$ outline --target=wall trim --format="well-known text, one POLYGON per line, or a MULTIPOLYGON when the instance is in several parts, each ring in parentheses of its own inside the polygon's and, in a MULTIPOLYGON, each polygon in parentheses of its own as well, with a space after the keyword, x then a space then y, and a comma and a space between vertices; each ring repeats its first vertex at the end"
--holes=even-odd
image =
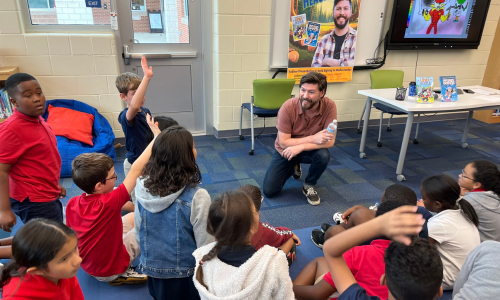
MULTIPOLYGON (((462 113, 455 113, 435 115, 425 116, 420 116, 420 123, 426 122, 443 121, 447 120, 466 119, 469 112, 464 112, 462 113)), ((228 130, 224 130, 220 131, 214 128, 214 134, 216 138, 224 138, 237 137, 239 136, 238 129, 228 130)), ((358 120, 351 120, 353 121, 339 122, 339 129, 357 128, 358 124, 358 120)), ((390 125, 397 124, 405 124, 407 119, 405 118, 393 118, 390 125)), ((263 134, 276 134, 277 132, 276 127, 265 127, 263 134)), ((369 122, 369 126, 378 126, 380 122, 380 119, 371 119, 369 122)), ((250 128, 246 128, 241 130, 244 136, 250 136, 250 128)), ((263 128, 259 127, 260 128, 254 128, 254 134, 257 135, 261 132, 263 128)), ((387 125, 388 118, 384 118, 384 125, 387 125)), ((414 125, 416 125, 416 116, 414 119, 414 125)), ((364 123, 362 121, 361 125, 364 123)))

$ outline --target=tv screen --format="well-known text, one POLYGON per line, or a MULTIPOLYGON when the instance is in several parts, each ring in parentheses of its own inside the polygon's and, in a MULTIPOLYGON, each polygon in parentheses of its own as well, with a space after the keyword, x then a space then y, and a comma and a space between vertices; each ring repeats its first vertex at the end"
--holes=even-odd
POLYGON ((479 46, 488 10, 490 4, 490 0, 395 0, 392 15, 387 44, 387 50, 416 49, 475 49, 479 46))

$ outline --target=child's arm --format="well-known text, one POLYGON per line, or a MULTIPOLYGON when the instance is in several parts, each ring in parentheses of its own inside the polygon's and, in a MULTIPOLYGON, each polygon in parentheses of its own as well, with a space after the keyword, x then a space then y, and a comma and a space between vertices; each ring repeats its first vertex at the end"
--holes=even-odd
POLYGON ((408 245, 411 241, 406 235, 418 235, 425 221, 421 214, 415 214, 417 207, 413 206, 403 206, 382 215, 376 218, 340 233, 329 239, 325 242, 323 251, 327 260, 332 278, 340 295, 349 287, 356 282, 342 255, 343 253, 367 240, 380 236, 392 237, 399 241, 408 245))
POLYGON ((9 191, 9 176, 10 164, 0 163, 0 228, 7 232, 11 232, 11 228, 16 224, 16 217, 11 209, 9 191))
POLYGON ((144 76, 136 92, 133 97, 126 115, 127 120, 132 126, 134 123, 134 119, 136 115, 140 110, 144 99, 149 82, 153 75, 152 67, 150 66, 148 69, 146 57, 142 57, 141 64, 143 70, 144 76))
POLYGON ((148 113, 147 118, 148 124, 154 134, 154 138, 143 152, 136 161, 132 164, 131 169, 127 176, 123 182, 129 194, 135 188, 137 179, 140 176, 145 165, 148 161, 151 155, 151 150, 156 138, 161 132, 156 122, 155 124, 148 113))
POLYGON ((293 238, 291 238, 282 245, 278 248, 281 249, 284 253, 288 254, 291 250, 294 244, 294 242, 293 238))

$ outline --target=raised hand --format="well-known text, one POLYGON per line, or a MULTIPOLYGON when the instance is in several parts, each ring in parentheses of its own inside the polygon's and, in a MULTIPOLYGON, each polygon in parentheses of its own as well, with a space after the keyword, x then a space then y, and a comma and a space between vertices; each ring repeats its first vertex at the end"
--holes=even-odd
POLYGON ((411 239, 406 235, 417 235, 421 230, 425 220, 421 214, 416 213, 418 207, 414 206, 403 206, 386 213, 376 218, 379 227, 380 233, 387 237, 404 244, 408 246, 411 242, 411 239))
POLYGON ((158 126, 158 122, 154 122, 154 118, 152 118, 150 114, 147 114, 146 119, 147 117, 147 123, 152 131, 155 137, 161 133, 161 131, 158 126))
POLYGON ((141 64, 144 75, 144 77, 146 77, 151 78, 153 75, 152 67, 150 66, 148 67, 147 61, 146 57, 143 56, 141 60, 141 64))

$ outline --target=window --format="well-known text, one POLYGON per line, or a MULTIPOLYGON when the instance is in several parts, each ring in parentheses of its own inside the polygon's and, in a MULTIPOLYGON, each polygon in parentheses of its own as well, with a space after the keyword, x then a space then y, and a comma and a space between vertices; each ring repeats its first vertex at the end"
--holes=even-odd
MULTIPOLYGON (((25 16, 26 28, 28 32, 33 31, 42 31, 81 30, 95 30, 99 31, 106 30, 111 30, 110 26, 110 4, 111 0, 101 0, 101 7, 86 7, 86 0, 22 0, 20 3, 25 16), (75 28, 71 28, 67 26, 51 26, 53 25, 79 25, 75 28), (92 25, 92 27, 83 28, 81 25, 92 25), (109 25, 105 27, 95 27, 95 25, 109 25), (43 27, 42 25, 52 25, 43 27)), ((142 0, 136 0, 138 3, 142 0)))
POLYGON ((56 0, 28 0, 28 4, 30 9, 40 8, 43 9, 54 8, 54 1, 56 0))
POLYGON ((190 0, 184 0, 184 17, 187 18, 188 16, 188 1, 190 0))
POLYGON ((145 0, 132 0, 131 3, 132 11, 146 11, 146 5, 145 0))

